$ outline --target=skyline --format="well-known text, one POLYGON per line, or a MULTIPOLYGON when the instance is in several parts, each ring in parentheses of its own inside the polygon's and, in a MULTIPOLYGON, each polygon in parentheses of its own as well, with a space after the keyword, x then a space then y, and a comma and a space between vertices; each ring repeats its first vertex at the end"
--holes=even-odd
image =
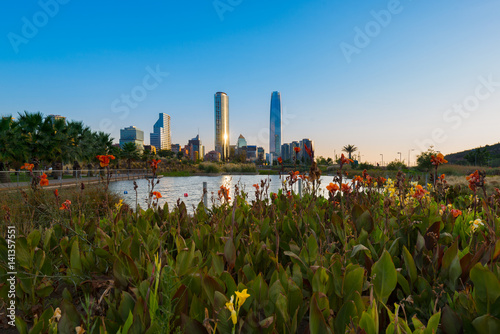
POLYGON ((316 156, 332 156, 345 145, 354 143, 362 154, 362 161, 378 162, 382 153, 386 163, 413 149, 412 162, 425 145, 432 142, 436 150, 448 153, 499 142, 497 126, 500 122, 500 38, 495 33, 500 27, 496 15, 500 10, 500 3, 491 0, 472 3, 464 0, 435 3, 423 1, 373 1, 369 3, 346 3, 325 0, 303 3, 298 1, 242 2, 228 10, 217 9, 211 1, 196 1, 189 4, 153 1, 147 4, 111 3, 60 1, 46 14, 48 22, 35 26, 33 22, 43 23, 39 1, 24 5, 9 1, 0 22, 1 48, 0 60, 1 82, 4 99, 0 99, 0 114, 16 116, 23 111, 58 114, 110 133, 118 143, 120 129, 133 125, 150 134, 159 112, 171 115, 172 142, 183 144, 200 132, 200 136, 207 144, 207 152, 213 149, 213 93, 225 91, 231 99, 230 120, 230 143, 234 146, 240 133, 253 145, 269 148, 269 92, 279 91, 286 96, 283 106, 283 143, 309 138, 315 141, 316 156), (23 25, 30 21, 38 32, 23 35, 23 25), (28 41, 17 45, 12 43, 13 33, 28 41))

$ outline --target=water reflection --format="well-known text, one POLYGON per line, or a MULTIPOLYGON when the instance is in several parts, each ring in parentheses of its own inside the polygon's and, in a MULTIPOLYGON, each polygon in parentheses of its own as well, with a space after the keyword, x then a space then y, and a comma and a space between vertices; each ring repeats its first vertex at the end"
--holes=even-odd
MULTIPOLYGON (((161 178, 159 184, 155 185, 155 190, 161 192, 163 197, 159 199, 159 203, 162 207, 166 201, 171 209, 180 200, 185 203, 189 211, 192 211, 193 206, 197 206, 203 197, 203 182, 207 182, 208 198, 209 206, 213 203, 219 203, 217 194, 221 186, 229 187, 230 191, 230 197, 234 196, 235 186, 244 191, 248 194, 248 200, 251 201, 255 199, 255 191, 253 184, 261 184, 261 180, 266 180, 269 186, 268 195, 272 192, 278 192, 282 187, 283 175, 281 178, 277 175, 266 176, 258 175, 223 175, 221 176, 203 176, 181 177, 165 177, 161 178)), ((133 181, 118 181, 110 184, 109 189, 114 192, 120 195, 128 205, 135 208, 136 202, 136 194, 133 189, 133 181)), ((143 208, 147 207, 146 202, 148 194, 148 180, 136 180, 138 185, 137 194, 137 203, 143 208)), ((325 186, 332 181, 333 176, 322 176, 319 194, 324 196, 328 195, 325 186)), ((296 183, 294 191, 298 191, 296 183)))

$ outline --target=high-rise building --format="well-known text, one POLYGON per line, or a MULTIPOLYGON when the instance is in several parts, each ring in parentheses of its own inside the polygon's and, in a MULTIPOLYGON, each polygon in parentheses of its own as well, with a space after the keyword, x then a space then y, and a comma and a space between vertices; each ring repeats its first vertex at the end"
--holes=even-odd
POLYGON ((201 160, 203 160, 203 158, 205 154, 204 145, 203 147, 202 142, 199 138, 198 134, 196 137, 188 141, 189 155, 190 159, 194 161, 201 160))
POLYGON ((310 157, 306 150, 305 145, 311 151, 312 155, 312 159, 314 159, 314 141, 306 138, 300 141, 300 146, 301 150, 299 154, 299 158, 302 162, 302 158, 303 159, 305 163, 309 164, 312 162, 310 157))
POLYGON ((171 150, 170 120, 170 115, 163 113, 159 113, 159 118, 155 124, 154 123, 153 131, 150 135, 150 144, 156 147, 157 151, 164 150, 171 150))
POLYGON ((144 132, 134 126, 131 126, 120 130, 120 147, 123 147, 124 144, 130 142, 134 142, 137 147, 141 153, 144 149, 144 132))
POLYGON ((281 95, 279 91, 274 91, 271 96, 270 119, 270 132, 269 153, 273 155, 273 159, 277 159, 281 154, 282 128, 282 116, 281 95))
POLYGON ((229 127, 229 106, 228 97, 226 93, 222 92, 217 92, 214 97, 215 101, 215 151, 221 153, 221 157, 222 161, 226 161, 229 157, 229 142, 230 138, 229 127))
POLYGON ((237 149, 239 149, 245 146, 247 146, 247 142, 245 138, 240 134, 240 135, 237 142, 237 149))

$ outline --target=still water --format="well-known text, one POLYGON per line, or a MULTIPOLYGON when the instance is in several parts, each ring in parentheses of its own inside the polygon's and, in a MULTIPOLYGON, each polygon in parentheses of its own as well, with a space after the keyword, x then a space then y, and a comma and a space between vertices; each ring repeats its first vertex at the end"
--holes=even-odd
MULTIPOLYGON (((160 179, 160 183, 155 186, 155 191, 159 191, 162 195, 158 202, 162 206, 167 201, 170 209, 176 205, 178 199, 184 202, 188 210, 192 212, 193 205, 197 206, 202 199, 203 191, 203 182, 207 182, 208 198, 208 204, 210 207, 213 199, 218 204, 218 191, 222 185, 230 188, 230 196, 233 197, 235 186, 238 185, 239 189, 248 193, 248 200, 251 201, 255 199, 255 189, 252 184, 260 184, 262 180, 266 180, 270 186, 268 193, 275 192, 282 188, 282 182, 277 174, 268 176, 260 175, 224 175, 222 176, 203 176, 181 177, 164 177, 160 179)), ((119 195, 130 206, 135 208, 136 195, 134 190, 133 181, 121 181, 110 183, 109 189, 119 195)), ((136 181, 138 185, 138 203, 142 208, 146 208, 146 199, 148 195, 148 180, 142 179, 136 181)), ((322 176, 319 194, 327 196, 326 185, 333 181, 333 176, 322 176)), ((295 184, 294 191, 298 191, 297 184, 295 184)), ((283 175, 281 180, 284 180, 283 175)))

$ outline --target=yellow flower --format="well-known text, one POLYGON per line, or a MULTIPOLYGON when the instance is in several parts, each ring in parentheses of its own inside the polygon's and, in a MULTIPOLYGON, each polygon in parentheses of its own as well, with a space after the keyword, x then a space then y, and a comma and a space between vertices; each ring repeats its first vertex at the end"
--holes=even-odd
POLYGON ((55 312, 54 310, 54 314, 53 317, 49 320, 53 321, 55 318, 57 322, 60 320, 61 316, 61 312, 60 308, 56 308, 55 312))
POLYGON ((76 334, 84 334, 85 332, 85 330, 83 329, 84 328, 79 326, 75 328, 76 332, 76 334))
POLYGON ((121 211, 120 210, 123 204, 123 199, 120 199, 119 203, 116 203, 115 206, 117 210, 117 211, 121 211))
POLYGON ((484 223, 480 220, 482 219, 477 219, 473 221, 470 221, 469 224, 471 225, 471 229, 473 233, 481 226, 484 226, 484 223))
POLYGON ((230 302, 228 302, 226 303, 226 307, 231 313, 231 319, 234 325, 236 325, 237 321, 237 314, 234 308, 234 296, 231 296, 230 302))
POLYGON ((240 292, 236 291, 235 293, 237 297, 236 302, 238 310, 238 313, 241 306, 242 306, 248 297, 250 297, 251 296, 247 293, 247 289, 245 289, 240 292))

